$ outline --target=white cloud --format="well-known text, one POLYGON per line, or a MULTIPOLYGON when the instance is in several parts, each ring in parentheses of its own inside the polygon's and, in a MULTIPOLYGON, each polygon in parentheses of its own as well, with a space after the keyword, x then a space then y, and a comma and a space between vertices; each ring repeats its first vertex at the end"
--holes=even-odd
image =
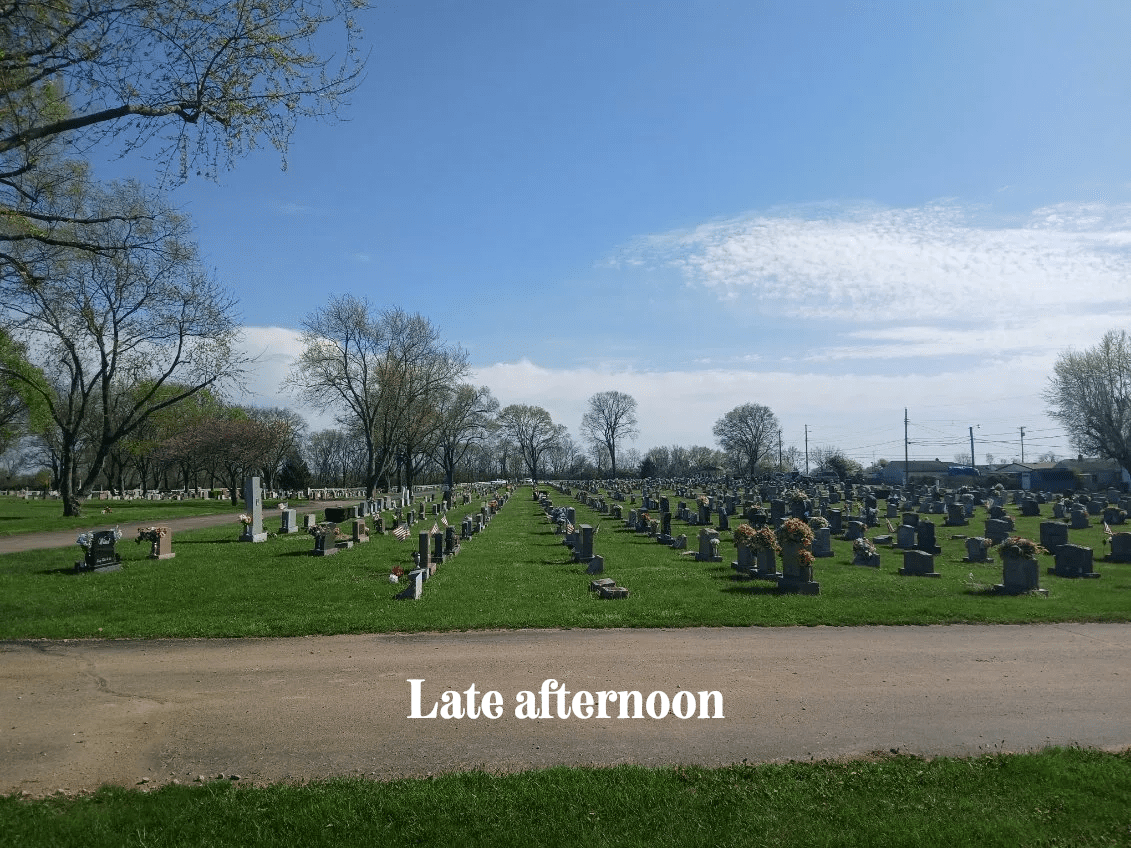
MULTIPOLYGON (((865 460, 903 456, 903 410, 908 407, 913 422, 935 422, 910 450, 911 456, 948 459, 967 444, 968 427, 980 425, 990 432, 1016 433, 1019 425, 1048 434, 1043 450, 1054 449, 1062 456, 1070 452, 1058 429, 1045 415, 1041 394, 1051 370, 1053 354, 1040 354, 1013 359, 1007 368, 987 360, 964 370, 930 375, 911 373, 889 376, 877 374, 833 375, 787 370, 706 369, 689 371, 647 371, 624 369, 613 373, 590 368, 548 368, 524 359, 477 368, 474 382, 488 385, 502 404, 523 403, 541 406, 575 435, 590 395, 611 389, 625 392, 637 399, 640 434, 634 445, 642 450, 662 444, 714 444, 713 425, 726 411, 746 402, 763 403, 774 411, 782 425, 784 445, 803 445, 806 424, 810 433, 810 446, 834 444, 865 460)), ((1007 456, 1005 449, 975 446, 980 458, 984 450, 1007 456)))
POLYGON ((706 223, 690 230, 645 237, 625 248, 612 264, 678 268, 691 286, 703 287, 726 299, 752 299, 766 314, 847 321, 959 321, 983 327, 1004 319, 1038 325, 1076 315, 1102 316, 1116 306, 1127 310, 1131 272, 1131 207, 1094 204, 1064 204, 1037 209, 1022 222, 994 223, 978 212, 947 203, 907 209, 809 207, 706 223))

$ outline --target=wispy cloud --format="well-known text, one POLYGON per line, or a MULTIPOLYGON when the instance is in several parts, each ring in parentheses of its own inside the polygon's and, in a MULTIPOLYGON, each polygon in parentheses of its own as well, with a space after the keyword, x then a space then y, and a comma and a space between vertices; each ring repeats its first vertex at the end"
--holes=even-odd
POLYGON ((853 321, 956 321, 985 327, 1006 318, 1022 322, 1086 314, 1103 315, 1114 305, 1126 306, 1131 275, 1131 206, 1064 204, 1037 209, 1024 219, 996 223, 983 210, 942 203, 908 209, 832 206, 795 208, 706 223, 690 230, 645 237, 625 247, 611 264, 679 268, 689 285, 708 289, 722 298, 750 300, 765 311, 791 317, 853 321))

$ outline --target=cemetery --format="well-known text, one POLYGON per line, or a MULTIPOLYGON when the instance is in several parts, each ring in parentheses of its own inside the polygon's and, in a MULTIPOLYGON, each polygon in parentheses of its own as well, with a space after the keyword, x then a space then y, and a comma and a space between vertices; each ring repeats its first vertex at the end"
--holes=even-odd
POLYGON ((662 627, 827 624, 1073 621, 1127 621, 1131 614, 1120 593, 1131 584, 1131 535, 1091 518, 1081 527, 1071 523, 1076 500, 1056 500, 1066 518, 1031 513, 1021 500, 993 493, 812 483, 788 486, 771 480, 557 481, 536 486, 467 484, 456 492, 449 510, 437 490, 384 494, 350 505, 319 508, 320 499, 289 498, 281 510, 248 478, 244 511, 232 517, 232 525, 173 533, 157 524, 139 531, 138 545, 108 544, 114 527, 89 522, 78 537, 80 551, 50 550, 0 557, 0 583, 15 612, 0 623, 2 638, 121 636, 225 636, 537 627, 662 627), (957 504, 946 525, 930 520, 957 504))

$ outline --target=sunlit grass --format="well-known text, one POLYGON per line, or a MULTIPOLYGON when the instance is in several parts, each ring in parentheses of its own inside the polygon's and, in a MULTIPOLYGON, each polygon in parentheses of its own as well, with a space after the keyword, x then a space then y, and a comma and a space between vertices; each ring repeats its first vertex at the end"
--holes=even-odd
MULTIPOLYGON (((1099 580, 1068 580, 1044 574, 1053 557, 1042 557, 1041 582, 1049 596, 994 596, 977 588, 1001 582, 1001 564, 964 564, 965 546, 951 534, 981 535, 985 516, 981 509, 969 528, 944 528, 934 515, 942 553, 935 558, 939 579, 900 576, 901 552, 881 548, 881 569, 853 566, 850 542, 833 540, 834 557, 815 561, 815 579, 822 585, 819 597, 779 595, 768 582, 739 579, 729 564, 738 556, 728 533, 722 533, 722 563, 701 563, 558 494, 555 501, 575 506, 579 522, 600 525, 594 549, 605 558, 605 575, 631 590, 628 600, 601 600, 589 591, 585 564, 576 564, 527 488, 518 491, 483 533, 464 543, 461 554, 441 566, 417 602, 394 599, 404 584, 389 584, 388 575, 394 565, 410 568, 418 530, 431 527, 431 517, 404 543, 385 535, 332 557, 312 557, 309 535, 277 536, 262 544, 239 543, 239 524, 174 535, 175 560, 147 560, 148 546, 123 539, 118 545, 126 566, 118 573, 74 575, 71 568, 82 552, 78 547, 0 556, 0 638, 262 636, 504 628, 656 627, 986 623, 1131 620, 1131 565, 1103 563, 1102 526, 1071 532, 1070 541, 1094 547, 1099 580)), ((1037 539, 1040 518, 1017 518, 1017 533, 1037 539)), ((697 529, 675 521, 673 533, 686 533, 693 550, 697 529)), ((456 527, 468 508, 457 507, 448 518, 456 527)), ((278 514, 272 512, 264 524, 277 531, 278 514)))
POLYGON ((743 765, 714 769, 692 767, 583 769, 557 768, 514 775, 491 775, 480 772, 380 783, 357 779, 251 788, 220 781, 198 786, 167 786, 151 793, 106 787, 90 797, 22 801, 0 797, 0 830, 9 844, 34 848, 51 845, 239 846, 400 845, 527 846, 536 845, 709 846, 909 845, 920 846, 1126 846, 1131 839, 1127 800, 1131 795, 1131 756, 1073 749, 1051 749, 1035 754, 933 759, 881 756, 865 761, 743 765))

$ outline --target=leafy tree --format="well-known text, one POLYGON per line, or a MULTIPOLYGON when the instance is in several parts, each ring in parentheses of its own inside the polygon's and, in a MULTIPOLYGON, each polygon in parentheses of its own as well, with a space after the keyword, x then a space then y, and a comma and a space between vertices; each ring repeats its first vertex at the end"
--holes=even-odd
POLYGON ((863 475, 863 466, 858 462, 846 456, 840 448, 833 446, 818 446, 811 451, 811 457, 815 462, 815 471, 829 471, 836 474, 839 480, 843 482, 859 475, 863 475))
POLYGON ((343 100, 359 83, 364 62, 357 52, 358 27, 352 13, 366 4, 344 0, 296 2, 292 0, 126 0, 113 4, 91 0, 42 0, 6 3, 0 35, 0 96, 5 117, 0 144, 6 172, 16 163, 35 167, 35 144, 59 137, 81 149, 110 136, 127 152, 157 139, 156 158, 184 178, 193 167, 213 172, 266 140, 283 153, 299 118, 335 115, 343 100), (310 48, 319 32, 336 19, 345 27, 345 49, 333 59, 322 58, 310 48))
POLYGON ((550 413, 541 407, 528 405, 515 404, 506 407, 499 413, 498 422, 519 453, 526 467, 528 474, 537 485, 543 469, 543 462, 547 455, 558 443, 564 433, 564 428, 554 424, 550 413))
POLYGON ((257 407, 249 407, 246 411, 249 417, 267 427, 270 437, 266 445, 261 469, 265 489, 275 489, 275 478, 287 457, 293 455, 297 449, 300 440, 306 432, 307 424, 301 415, 289 409, 280 407, 261 408, 257 407))
POLYGON ((726 451, 735 455, 750 476, 756 475, 760 461, 769 455, 771 448, 776 442, 779 426, 777 418, 769 408, 763 405, 748 403, 729 411, 714 424, 713 432, 720 446, 726 451))
POLYGON ((581 424, 581 436, 592 445, 603 445, 608 453, 612 476, 617 477, 617 446, 624 440, 633 438, 638 434, 636 412, 637 404, 634 398, 625 393, 617 391, 607 391, 594 394, 588 399, 588 408, 583 416, 581 424))
POLYGON ((1054 366, 1054 372, 1043 398, 1050 405, 1049 415, 1061 423, 1069 435, 1070 441, 1082 454, 1103 456, 1115 460, 1125 469, 1131 469, 1131 339, 1125 331, 1112 330, 1106 333, 1095 347, 1080 351, 1069 350, 1060 354, 1054 366))
POLYGON ((239 330, 231 296, 201 270, 185 219, 132 183, 87 192, 82 199, 101 219, 102 242, 121 246, 145 240, 145 249, 119 249, 103 253, 29 244, 36 265, 50 272, 30 276, 0 268, 0 315, 46 377, 0 364, 0 376, 18 383, 41 404, 60 438, 60 489, 65 515, 76 515, 112 449, 156 412, 208 388, 239 378, 247 359, 234 350, 239 330), (87 460, 80 456, 89 447, 87 460))

